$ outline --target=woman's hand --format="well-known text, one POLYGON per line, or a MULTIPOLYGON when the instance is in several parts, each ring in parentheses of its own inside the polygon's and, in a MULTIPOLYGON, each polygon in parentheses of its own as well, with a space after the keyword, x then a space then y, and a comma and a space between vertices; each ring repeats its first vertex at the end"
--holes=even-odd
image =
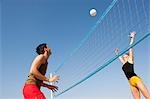
POLYGON ((118 48, 116 48, 115 53, 117 56, 119 52, 118 48))
POLYGON ((133 38, 134 38, 136 33, 134 32, 130 32, 130 37, 133 38))

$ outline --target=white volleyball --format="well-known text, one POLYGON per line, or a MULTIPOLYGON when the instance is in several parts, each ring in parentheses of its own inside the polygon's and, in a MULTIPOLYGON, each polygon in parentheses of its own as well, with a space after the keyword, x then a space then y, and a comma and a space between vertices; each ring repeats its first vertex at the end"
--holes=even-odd
POLYGON ((92 16, 96 16, 97 12, 96 9, 92 8, 90 11, 90 15, 92 16))

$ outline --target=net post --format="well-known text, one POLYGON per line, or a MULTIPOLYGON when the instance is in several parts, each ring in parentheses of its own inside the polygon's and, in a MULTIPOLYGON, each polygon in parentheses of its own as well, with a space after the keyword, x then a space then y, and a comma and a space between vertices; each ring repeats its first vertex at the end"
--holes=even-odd
MULTIPOLYGON (((50 91, 51 95, 51 99, 54 99, 53 91, 52 90, 50 91)), ((53 73, 50 73, 50 77, 51 79, 53 75, 51 74, 53 73)), ((50 81, 50 85, 53 85, 52 81, 51 83, 50 81)))

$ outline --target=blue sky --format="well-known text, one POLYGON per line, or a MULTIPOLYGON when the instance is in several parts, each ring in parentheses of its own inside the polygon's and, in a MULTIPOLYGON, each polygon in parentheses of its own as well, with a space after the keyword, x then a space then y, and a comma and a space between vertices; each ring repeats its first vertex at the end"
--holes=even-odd
MULTIPOLYGON (((22 92, 22 88, 27 77, 30 67, 32 61, 36 55, 35 50, 36 46, 40 43, 46 42, 52 50, 52 55, 49 61, 49 65, 47 75, 48 76, 50 72, 53 72, 57 67, 72 51, 80 42, 86 35, 112 1, 113 0, 95 0, 85 1, 77 0, 73 1, 67 0, 14 0, 1 0, 0 3, 1 13, 0 19, 3 19, 0 21, 1 43, 0 48, 1 53, 0 64, 1 83, 0 87, 0 98, 5 99, 23 99, 22 92), (91 17, 89 14, 89 10, 94 7, 97 8, 98 15, 95 17, 91 17)), ((128 84, 121 70, 121 65, 118 61, 114 61, 110 66, 86 81, 80 85, 74 88, 58 98, 59 99, 97 99, 101 98, 106 99, 131 99, 132 96, 129 89, 128 84), (111 81, 107 80, 110 79, 111 81)), ((136 59, 136 71, 138 75, 139 73, 143 80, 150 90, 150 77, 148 73, 150 69, 150 63, 149 61, 150 57, 149 38, 148 38, 135 47, 136 59)), ((43 88, 42 90, 45 94, 48 99, 49 99, 50 95, 49 90, 43 88)))

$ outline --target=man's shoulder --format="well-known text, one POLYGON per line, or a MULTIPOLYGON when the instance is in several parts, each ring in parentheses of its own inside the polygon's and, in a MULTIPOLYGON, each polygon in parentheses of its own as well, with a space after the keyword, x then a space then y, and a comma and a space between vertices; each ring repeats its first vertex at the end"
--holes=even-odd
POLYGON ((41 55, 36 56, 36 59, 40 60, 44 60, 45 59, 44 55, 40 54, 41 55))

